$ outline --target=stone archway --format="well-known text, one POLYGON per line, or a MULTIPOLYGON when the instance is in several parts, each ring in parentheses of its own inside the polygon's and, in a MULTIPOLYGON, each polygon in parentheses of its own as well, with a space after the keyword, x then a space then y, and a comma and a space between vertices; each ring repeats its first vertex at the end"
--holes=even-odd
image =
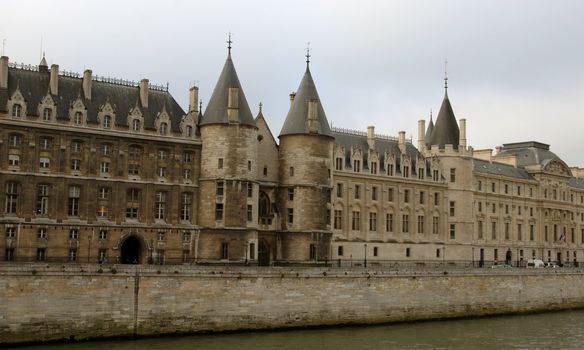
POLYGON ((131 235, 125 239, 121 245, 120 252, 121 253, 120 258, 120 262, 123 264, 138 264, 142 263, 142 244, 139 238, 134 235, 131 235))
POLYGON ((258 262, 259 266, 269 266, 270 264, 270 248, 268 244, 264 239, 260 239, 259 241, 258 250, 258 262))

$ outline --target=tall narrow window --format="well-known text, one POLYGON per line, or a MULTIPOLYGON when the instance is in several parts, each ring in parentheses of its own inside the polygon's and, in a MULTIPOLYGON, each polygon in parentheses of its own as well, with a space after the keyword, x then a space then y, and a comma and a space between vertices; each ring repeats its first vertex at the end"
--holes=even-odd
POLYGON ((358 211, 353 211, 352 214, 352 230, 356 231, 360 230, 360 212, 358 211))
POLYGON ((77 125, 81 125, 82 123, 82 113, 80 112, 76 112, 74 116, 74 124, 77 125))
POLYGON ((419 234, 423 234, 424 232, 425 221, 425 217, 423 215, 419 215, 418 218, 418 230, 417 230, 419 234))
POLYGON ((43 122, 44 120, 46 122, 51 121, 52 115, 52 109, 49 108, 45 108, 43 111, 43 122))
POLYGON ((103 127, 107 129, 111 128, 111 116, 107 115, 105 117, 104 115, 103 126, 103 127))
POLYGON ((159 131, 160 135, 166 135, 167 133, 168 124, 164 122, 160 124, 160 126, 159 131))
POLYGON ((155 219, 161 219, 161 220, 165 219, 166 205, 166 196, 167 196, 166 192, 161 191, 157 191, 155 195, 155 219))
POLYGON ((16 118, 20 118, 22 113, 22 106, 19 104, 14 104, 12 108, 12 116, 16 118))
POLYGON ((224 182, 222 181, 218 181, 216 184, 216 196, 223 196, 224 194, 224 182))
POLYGON ((229 257, 229 246, 227 242, 222 242, 221 245, 221 259, 223 260, 227 260, 229 257))
POLYGON ((342 229, 342 210, 335 210, 334 213, 334 229, 342 229))
POLYGON ((450 217, 455 216, 455 201, 450 201, 449 206, 449 215, 452 216, 450 217))
POLYGON ((138 119, 134 119, 132 122, 132 129, 135 133, 136 132, 140 131, 141 128, 141 124, 139 120, 138 119))
POLYGON ((49 186, 45 184, 42 184, 37 186, 37 214, 42 215, 46 215, 48 214, 49 202, 49 186))
POLYGON ((289 170, 289 176, 292 177, 294 176, 294 167, 290 167, 289 170))
POLYGON ((223 203, 216 203, 215 212, 215 220, 219 221, 223 220, 223 203))
POLYGON ((456 170, 455 168, 451 168, 450 171, 450 182, 454 183, 456 180, 456 170))
POLYGON ((374 232, 377 231, 377 213, 373 212, 372 212, 370 213, 369 214, 369 230, 374 232))
POLYGON ((17 212, 17 208, 19 193, 19 188, 18 183, 14 182, 6 182, 5 201, 5 213, 15 214, 17 212))
POLYGON ((287 221, 289 225, 293 224, 294 218, 294 212, 293 208, 288 208, 287 211, 287 221))
POLYGON ((218 161, 218 169, 223 169, 224 164, 224 160, 223 158, 219 158, 218 161))
POLYGON ((450 224, 450 239, 455 239, 456 235, 456 225, 454 224, 450 224))
POLYGON ((69 189, 68 210, 68 215, 71 216, 79 216, 80 193, 80 187, 78 186, 70 186, 69 189))
POLYGON ((250 222, 253 220, 253 206, 248 204, 247 207, 247 221, 250 222))
POLYGON ((181 220, 186 221, 190 221, 191 214, 192 208, 192 197, 191 193, 184 192, 182 193, 181 194, 181 220))
POLYGON ((18 134, 11 134, 9 137, 9 147, 14 148, 18 148, 21 146, 22 142, 22 136, 18 134))
POLYGON ((126 202, 126 218, 133 219, 137 219, 139 215, 140 201, 140 194, 141 194, 140 190, 135 188, 127 189, 126 202))
POLYGON ((293 201, 294 199, 294 188, 288 188, 288 199, 289 201, 293 201))
POLYGON ((439 218, 438 216, 434 216, 432 222, 432 233, 435 234, 439 234, 439 218))
POLYGON ((192 137, 193 133, 193 129, 192 126, 188 125, 190 126, 186 126, 186 137, 192 137))
POLYGON ((360 185, 354 185, 354 198, 356 199, 360 199, 360 185))
POLYGON ((247 196, 248 198, 252 198, 253 196, 253 184, 250 182, 248 182, 247 185, 247 196))
POLYGON ((409 215, 405 214, 402 217, 402 232, 405 233, 409 233, 409 215))
POLYGON ((394 218, 392 213, 388 213, 387 215, 386 213, 386 232, 393 232, 394 230, 394 218))

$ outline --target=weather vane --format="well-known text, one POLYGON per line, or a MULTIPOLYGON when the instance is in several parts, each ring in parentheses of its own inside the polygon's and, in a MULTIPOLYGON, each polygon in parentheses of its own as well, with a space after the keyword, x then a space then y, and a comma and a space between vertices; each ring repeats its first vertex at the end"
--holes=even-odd
POLYGON ((448 79, 447 70, 447 66, 448 62, 446 57, 445 59, 445 63, 444 61, 445 69, 444 73, 445 89, 449 88, 448 87, 448 79))
POLYGON ((228 41, 227 39, 229 54, 230 52, 232 47, 231 45, 233 42, 231 38, 232 37, 232 33, 230 32, 228 32, 228 41))
POLYGON ((306 63, 309 64, 310 62, 310 56, 311 58, 310 51, 310 42, 307 42, 306 53, 305 58, 306 56, 306 63))

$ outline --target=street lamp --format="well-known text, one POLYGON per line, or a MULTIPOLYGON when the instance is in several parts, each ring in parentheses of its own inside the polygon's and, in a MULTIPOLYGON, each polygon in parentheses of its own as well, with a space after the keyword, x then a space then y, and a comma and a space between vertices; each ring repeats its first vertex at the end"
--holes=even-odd
POLYGON ((365 242, 364 247, 364 268, 368 267, 367 266, 367 245, 365 242))

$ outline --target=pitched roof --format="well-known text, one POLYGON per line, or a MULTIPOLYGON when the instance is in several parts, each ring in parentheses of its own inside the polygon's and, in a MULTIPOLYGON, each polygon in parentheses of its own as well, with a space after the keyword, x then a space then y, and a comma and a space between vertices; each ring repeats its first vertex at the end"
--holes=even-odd
POLYGON ((425 135, 425 143, 428 147, 430 145, 431 139, 432 134, 434 129, 434 124, 432 119, 432 115, 430 115, 430 119, 425 135))
POLYGON ((544 165, 551 160, 558 160, 564 162, 558 156, 549 150, 549 145, 534 141, 529 141, 527 142, 521 142, 504 144, 502 150, 495 156, 502 156, 515 155, 517 159, 517 165, 522 167, 532 165, 544 165))
MULTIPOLYGON (((109 102, 113 108, 116 116, 116 125, 127 125, 127 117, 139 101, 139 87, 135 86, 121 85, 94 80, 92 82, 91 100, 85 99, 83 94, 82 79, 66 76, 58 76, 58 95, 52 95, 53 100, 57 103, 57 120, 68 120, 70 106, 79 96, 87 110, 87 122, 97 123, 97 115, 101 107, 109 102)), ((0 92, 0 109, 5 110, 7 106, 7 99, 19 88, 27 103, 27 115, 38 115, 38 105, 49 92, 50 73, 14 68, 9 68, 8 87, 5 93, 0 92)), ((148 95, 148 108, 140 107, 144 120, 144 128, 155 128, 155 120, 158 114, 165 108, 170 118, 172 131, 179 132, 181 119, 186 113, 168 92, 149 89, 148 95)))
POLYGON ((314 82, 309 69, 308 64, 305 73, 302 79, 279 136, 298 134, 309 134, 307 119, 308 113, 308 101, 318 101, 317 118, 317 134, 334 137, 331 130, 314 82))
POLYGON ((240 124, 255 126, 255 121, 252 114, 246 99, 233 63, 230 52, 229 53, 221 73, 213 91, 212 95, 208 103, 200 125, 229 123, 227 111, 229 92, 229 88, 239 88, 238 99, 238 118, 240 124))
POLYGON ((441 149, 447 144, 452 144, 456 150, 459 144, 459 128, 451 105, 447 94, 446 92, 432 133, 430 141, 430 145, 438 145, 441 149))
POLYGON ((484 160, 475 158, 473 161, 473 170, 476 172, 490 174, 495 175, 499 175, 516 178, 523 179, 534 179, 525 169, 506 164, 493 162, 494 163, 484 160))

